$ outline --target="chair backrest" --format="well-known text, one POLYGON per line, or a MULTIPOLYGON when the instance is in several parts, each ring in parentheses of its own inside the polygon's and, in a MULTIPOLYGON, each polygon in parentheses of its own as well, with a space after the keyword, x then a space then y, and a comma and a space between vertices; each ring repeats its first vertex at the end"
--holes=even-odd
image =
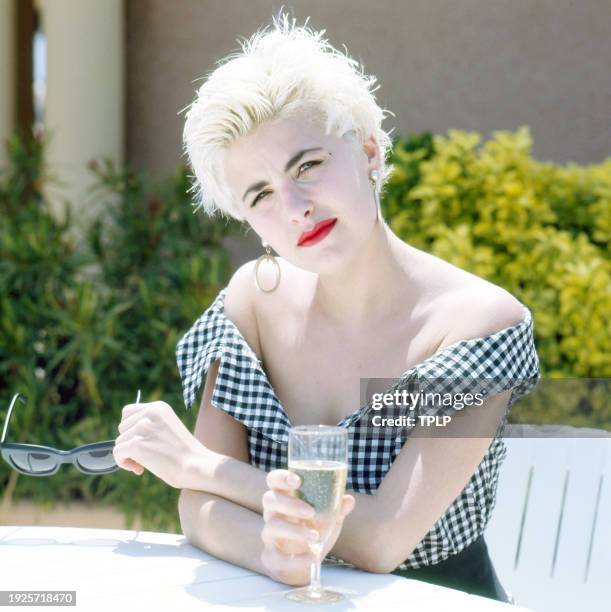
MULTIPOLYGON (((576 437, 586 435, 611 436, 611 432, 570 428, 555 428, 553 435, 567 437, 539 437, 505 438, 508 454, 501 468, 495 509, 485 535, 491 557, 500 580, 517 604, 541 612, 584 611, 611 611, 611 437, 576 437)), ((533 429, 523 435, 545 435, 544 429, 533 429)))

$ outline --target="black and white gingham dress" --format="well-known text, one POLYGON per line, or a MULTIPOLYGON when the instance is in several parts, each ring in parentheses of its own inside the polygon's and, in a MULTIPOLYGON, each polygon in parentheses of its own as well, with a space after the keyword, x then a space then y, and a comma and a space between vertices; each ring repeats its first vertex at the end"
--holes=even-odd
MULTIPOLYGON (((257 356, 236 327, 224 314, 225 288, 177 344, 176 352, 186 408, 191 407, 203 382, 203 377, 213 361, 220 360, 216 383, 211 400, 213 405, 244 424, 247 429, 251 465, 267 471, 286 466, 288 435, 291 424, 267 377, 257 356)), ((458 342, 443 349, 403 374, 399 382, 419 383, 419 388, 427 388, 428 381, 452 378, 455 382, 468 378, 496 380, 495 392, 511 388, 512 392, 508 408, 535 386, 539 378, 538 360, 534 344, 532 315, 525 305, 523 321, 488 336, 458 342)), ((499 468, 506 454, 506 448, 500 436, 501 426, 477 469, 463 490, 399 569, 414 568, 435 564, 461 551, 482 534, 490 518, 494 505, 499 468)), ((347 490, 371 495, 376 490, 409 436, 410 430, 403 429, 401 434, 380 436, 365 435, 363 424, 370 408, 367 404, 344 418, 338 425, 349 430, 349 466, 347 490)))

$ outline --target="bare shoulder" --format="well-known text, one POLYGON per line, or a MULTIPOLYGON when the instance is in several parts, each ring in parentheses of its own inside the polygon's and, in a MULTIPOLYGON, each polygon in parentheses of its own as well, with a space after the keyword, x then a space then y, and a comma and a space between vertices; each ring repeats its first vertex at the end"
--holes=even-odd
POLYGON ((255 262, 254 260, 244 264, 237 269, 228 283, 224 301, 224 308, 225 316, 235 325, 259 358, 261 357, 255 305, 255 288, 253 278, 255 262))
POLYGON ((411 249, 416 254, 419 273, 418 278, 422 294, 428 296, 426 301, 431 304, 438 317, 445 319, 450 325, 442 346, 459 340, 485 336, 520 322, 524 317, 523 306, 511 293, 499 286, 458 267, 440 258, 425 252, 411 249))
POLYGON ((450 293, 447 297, 447 306, 453 315, 452 328, 444 339, 440 348, 454 343, 458 341, 487 336, 519 323, 524 319, 524 310, 522 304, 506 290, 480 278, 478 282, 474 282, 468 286, 450 293))
MULTIPOLYGON (((259 330, 265 322, 286 318, 297 315, 307 301, 315 282, 315 275, 294 266, 280 257, 276 257, 281 276, 277 289, 270 293, 259 291, 254 281, 256 260, 249 261, 236 270, 227 287, 224 305, 226 315, 236 326, 261 360, 262 354, 259 330)), ((258 278, 261 286, 270 288, 274 285, 278 271, 271 265, 259 267, 258 278)))

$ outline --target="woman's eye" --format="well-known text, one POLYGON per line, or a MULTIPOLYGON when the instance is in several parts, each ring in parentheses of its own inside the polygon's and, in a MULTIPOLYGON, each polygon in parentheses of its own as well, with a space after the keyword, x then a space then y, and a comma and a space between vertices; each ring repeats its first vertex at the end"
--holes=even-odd
POLYGON ((311 167, 316 166, 322 163, 321 161, 316 160, 312 161, 306 162, 300 165, 299 170, 299 174, 310 169, 311 167))
MULTIPOLYGON (((321 161, 317 161, 305 162, 299 166, 299 174, 308 170, 313 166, 317 166, 322 163, 321 161), (304 170, 301 169, 305 166, 308 166, 308 164, 313 164, 304 170)), ((257 195, 250 206, 251 208, 264 196, 265 196, 272 191, 263 191, 257 195)))
POLYGON ((251 207, 254 207, 259 200, 266 195, 270 193, 269 191, 263 191, 265 192, 260 192, 253 200, 251 204, 251 207))

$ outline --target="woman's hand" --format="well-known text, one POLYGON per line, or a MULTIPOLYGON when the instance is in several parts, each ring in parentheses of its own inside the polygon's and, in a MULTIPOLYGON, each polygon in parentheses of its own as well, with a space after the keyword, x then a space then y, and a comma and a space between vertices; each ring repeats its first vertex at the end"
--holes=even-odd
MULTIPOLYGON (((261 534, 264 545, 264 550, 261 559, 270 577, 279 582, 296 586, 309 584, 310 579, 310 566, 317 559, 310 549, 307 542, 318 541, 318 533, 307 525, 314 514, 314 509, 308 504, 292 494, 300 487, 300 477, 287 470, 280 469, 269 472, 266 482, 269 488, 262 497, 264 526, 261 534)), ((332 549, 340 533, 344 518, 354 509, 355 499, 350 495, 344 495, 338 516, 332 531, 323 549, 322 558, 332 549)))
POLYGON ((118 429, 120 434, 116 439, 113 453, 116 463, 122 468, 140 475, 147 469, 172 487, 181 488, 190 488, 186 478, 186 466, 192 462, 195 456, 206 454, 206 449, 189 431, 168 404, 162 401, 126 405, 123 409, 121 422, 118 429))

